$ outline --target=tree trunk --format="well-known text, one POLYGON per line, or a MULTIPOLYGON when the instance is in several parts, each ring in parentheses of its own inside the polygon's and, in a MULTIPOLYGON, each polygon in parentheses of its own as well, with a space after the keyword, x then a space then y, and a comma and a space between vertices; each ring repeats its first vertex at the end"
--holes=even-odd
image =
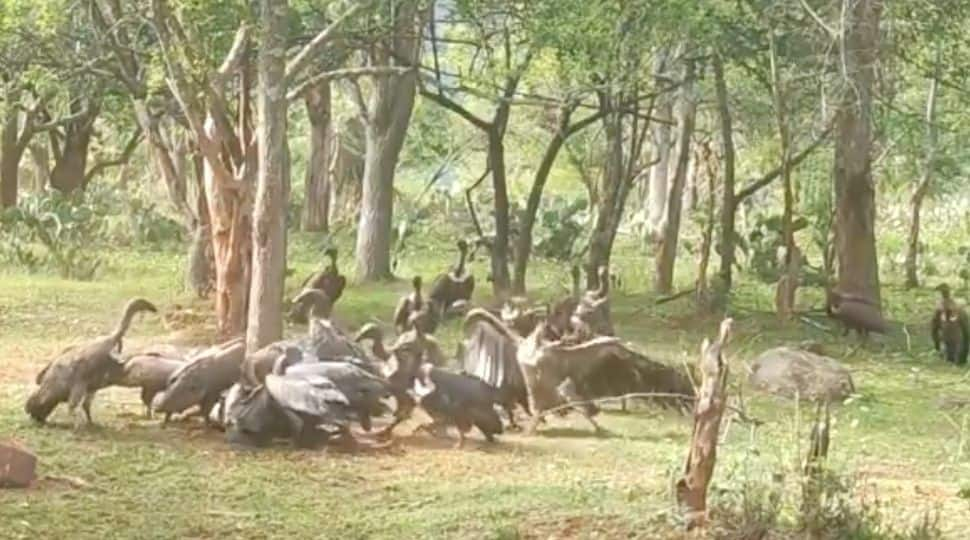
POLYGON ((8 105, 3 126, 3 131, 0 135, 0 208, 12 207, 17 205, 19 182, 19 166, 26 146, 20 141, 19 126, 19 112, 17 108, 8 105))
POLYGON ((684 189, 691 154, 690 146, 693 133, 696 110, 696 101, 693 93, 694 61, 687 60, 683 90, 682 104, 679 108, 677 153, 678 159, 672 185, 669 190, 667 206, 667 217, 656 261, 655 289, 657 293, 668 294, 672 291, 674 270, 679 234, 684 189))
POLYGON ((286 64, 286 36, 288 8, 287 0, 262 0, 260 48, 258 62, 257 123, 258 171, 257 188, 253 220, 253 254, 247 338, 247 349, 252 352, 283 337, 283 309, 284 275, 286 264, 286 207, 289 195, 289 157, 287 135, 287 106, 285 74, 286 64))
POLYGON ((310 126, 310 149, 305 182, 305 194, 302 220, 303 230, 315 232, 325 232, 329 230, 329 221, 331 194, 330 170, 333 146, 333 136, 331 106, 331 86, 329 81, 323 81, 308 89, 305 96, 305 103, 310 126))
POLYGON ((516 243, 513 269, 512 292, 517 295, 526 295, 526 277, 528 264, 531 253, 533 238, 533 231, 543 191, 552 168, 567 136, 571 117, 575 107, 566 107, 561 112, 557 131, 549 142, 535 174, 520 225, 519 234, 516 243))
POLYGON ((929 190, 936 164, 936 152, 937 130, 935 124, 936 97, 938 90, 938 77, 934 76, 930 82, 927 97, 925 117, 926 135, 926 153, 923 174, 910 200, 911 216, 905 265, 907 288, 914 288, 919 286, 918 266, 919 242, 921 223, 921 212, 922 204, 929 190))
POLYGON ((337 134, 334 146, 335 155, 331 165, 332 169, 330 174, 332 181, 331 214, 329 219, 331 223, 346 221, 357 222, 359 218, 359 210, 362 197, 362 181, 365 166, 363 156, 364 124, 357 118, 352 118, 345 123, 337 134))
MULTIPOLYGON (((495 225, 495 237, 491 252, 491 267, 493 291, 496 297, 502 298, 510 289, 510 280, 508 262, 509 232, 510 232, 509 205, 505 165, 504 138, 504 126, 499 127, 494 123, 488 131, 488 160, 492 173, 494 201, 495 225)), ((508 105, 504 104, 499 107, 508 105)))
MULTIPOLYGON (((223 180, 217 179, 213 165, 206 159, 203 166, 208 209, 211 229, 216 282, 215 286, 217 323, 220 336, 226 338, 242 335, 245 330, 250 279, 250 264, 252 260, 252 205, 244 193, 224 187, 223 180)), ((206 122, 207 134, 215 144, 223 144, 211 118, 206 122)), ((251 178, 244 179, 245 189, 251 189, 251 178)))
POLYGON ((781 173, 784 205, 782 220, 782 228, 785 256, 782 273, 777 284, 776 297, 776 313, 782 321, 789 321, 794 313, 795 295, 797 290, 800 267, 801 255, 795 244, 793 226, 794 204, 794 194, 791 176, 791 138, 788 117, 786 88, 778 68, 774 36, 769 38, 771 78, 780 148, 781 173))
POLYGON ((51 168, 49 151, 46 145, 36 142, 29 145, 29 150, 33 162, 34 180, 31 189, 37 193, 41 193, 45 191, 49 181, 51 168))
POLYGON ((726 291, 730 290, 732 279, 735 251, 736 229, 735 223, 737 204, 735 189, 735 152, 732 121, 726 84, 723 69, 723 60, 720 55, 715 55, 713 64, 720 125, 723 167, 722 203, 720 216, 721 230, 720 245, 719 249, 720 257, 720 267, 719 274, 726 291))
MULTIPOLYGON (((50 185, 63 193, 71 193, 77 190, 84 190, 90 142, 94 132, 94 125, 99 112, 96 105, 90 105, 90 109, 85 114, 66 125, 61 151, 51 172, 50 185)), ((84 105, 77 99, 71 107, 71 113, 79 112, 84 105)))
MULTIPOLYGON (((623 144, 624 135, 623 124, 624 113, 620 111, 612 111, 605 115, 603 124, 607 148, 604 165, 603 181, 597 206, 593 230, 591 235, 586 267, 587 288, 599 287, 597 269, 601 266, 608 266, 615 232, 613 220, 615 214, 614 209, 618 203, 618 198, 621 193, 622 185, 626 180, 625 176, 623 144)), ((610 106, 603 103, 601 97, 601 109, 610 106)))
POLYGON ((654 163, 650 170, 649 184, 647 222, 646 233, 648 242, 652 244, 660 241, 666 215, 666 208, 668 193, 668 179, 670 167, 671 139, 671 125, 673 114, 671 99, 667 96, 661 96, 657 114, 658 118, 652 131, 653 135, 654 163))
POLYGON ((705 525, 707 518, 707 493, 712 478, 717 457, 717 449, 722 417, 727 404, 727 393, 728 365, 723 356, 723 349, 726 343, 730 326, 730 318, 721 323, 721 333, 717 341, 709 345, 705 338, 699 363, 702 376, 701 384, 693 411, 693 428, 689 451, 682 477, 677 481, 676 494, 678 504, 684 509, 686 529, 691 530, 705 525))
POLYGON ((187 199, 184 188, 185 182, 178 172, 172 150, 162 135, 158 120, 152 116, 144 100, 133 100, 133 107, 136 120, 144 132, 149 145, 150 155, 154 161, 165 185, 172 205, 182 217, 183 223, 188 230, 192 229, 198 216, 192 210, 187 199))
POLYGON ((881 0, 845 0, 848 22, 843 44, 843 55, 848 83, 836 117, 837 137, 835 147, 834 181, 835 185, 838 258, 838 286, 841 291, 862 296, 880 305, 878 262, 875 240, 875 193, 871 170, 872 129, 871 125, 872 89, 875 67, 878 55, 881 0))
MULTIPOLYGON (((366 135, 364 176, 360 218, 356 244, 356 274, 359 281, 373 281, 391 278, 391 247, 393 220, 393 190, 395 170, 411 118, 417 87, 417 75, 414 71, 398 76, 379 77, 374 82, 370 102, 367 106, 365 131, 366 135)), ((416 62, 420 47, 421 26, 415 4, 407 3, 395 17, 395 34, 387 45, 391 52, 381 54, 379 60, 384 65, 412 65, 416 62)))

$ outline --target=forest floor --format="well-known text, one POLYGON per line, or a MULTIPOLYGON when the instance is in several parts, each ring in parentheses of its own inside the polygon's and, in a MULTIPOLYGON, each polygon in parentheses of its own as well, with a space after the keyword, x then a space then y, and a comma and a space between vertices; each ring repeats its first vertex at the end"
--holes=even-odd
MULTIPOLYGON (((126 299, 139 294, 157 302, 166 317, 139 317, 126 347, 162 342, 205 343, 211 334, 210 306, 182 288, 181 256, 165 251, 123 250, 110 255, 103 276, 89 283, 0 269, 0 439, 11 437, 38 454, 41 481, 31 490, 0 492, 0 538, 515 538, 679 538, 671 488, 684 462, 691 420, 676 413, 642 406, 627 413, 608 407, 601 421, 610 435, 597 437, 576 415, 554 419, 535 436, 504 435, 496 445, 485 446, 477 434, 465 450, 451 450, 452 441, 402 431, 392 450, 360 454, 295 451, 284 445, 257 453, 233 453, 218 434, 186 422, 163 430, 157 421, 144 420, 136 390, 111 389, 94 401, 95 429, 75 433, 63 408, 52 417, 61 427, 37 427, 22 411, 36 371, 67 345, 110 329, 126 299)), ((932 353, 925 323, 936 299, 930 289, 907 293, 889 283, 884 290, 888 315, 908 328, 859 348, 856 340, 801 322, 782 327, 771 314, 771 289, 743 281, 728 313, 735 318, 735 337, 727 350, 733 375, 732 396, 741 396, 747 415, 764 422, 758 427, 733 419, 720 446, 711 499, 724 523, 775 519, 796 527, 800 520, 798 476, 815 407, 757 394, 745 384, 745 363, 772 345, 817 340, 852 370, 858 394, 835 410, 829 465, 849 486, 832 499, 832 513, 865 514, 871 539, 914 527, 929 516, 948 538, 965 538, 970 524, 970 454, 967 450, 968 410, 943 410, 938 403, 944 397, 970 398, 967 370, 946 365, 932 353), (841 500, 856 510, 835 509, 841 500)), ((674 363, 695 359, 703 337, 715 334, 719 319, 697 316, 687 299, 656 307, 645 272, 652 266, 632 248, 619 253, 613 263, 626 282, 613 296, 612 309, 618 335, 655 357, 674 363)), ((387 322, 406 280, 385 285, 349 288, 336 307, 335 319, 349 329, 374 318, 387 322)), ((433 245, 416 245, 398 271, 404 278, 421 271, 427 280, 451 263, 451 244, 433 245)), ((300 236, 292 242, 288 288, 293 291, 318 263, 319 246, 300 236)), ((568 271, 541 261, 532 270, 538 298, 557 297, 566 291, 568 271)), ((489 301, 485 262, 472 264, 478 280, 476 301, 489 301)), ((458 321, 452 321, 438 335, 451 352, 459 339, 458 321)), ((803 308, 820 307, 820 291, 805 289, 799 304, 803 308)))

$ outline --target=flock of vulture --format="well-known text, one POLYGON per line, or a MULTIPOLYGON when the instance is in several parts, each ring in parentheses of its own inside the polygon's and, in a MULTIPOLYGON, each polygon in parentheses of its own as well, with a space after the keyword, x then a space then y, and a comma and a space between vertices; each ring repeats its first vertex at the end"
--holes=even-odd
POLYGON ((506 428, 499 413, 505 412, 509 429, 520 429, 516 416, 527 415, 526 431, 534 432, 548 414, 579 410, 597 431, 595 399, 634 393, 662 394, 651 399, 662 405, 685 408, 695 393, 687 372, 647 358, 614 336, 610 319, 608 270, 599 268, 592 290, 580 290, 580 269, 573 267, 573 292, 551 306, 531 307, 524 299, 513 299, 494 309, 470 306, 475 279, 466 267, 468 243, 458 241, 458 263, 436 278, 426 295, 420 277, 413 278, 413 291, 399 301, 393 317, 396 339, 386 342, 381 327, 369 322, 352 335, 330 321, 333 308, 347 283, 336 267, 337 251, 327 250, 331 265, 305 281, 302 292, 292 301, 291 320, 308 324, 307 333, 248 353, 242 338, 192 352, 161 346, 122 356, 122 340, 137 312, 157 312, 155 305, 143 299, 130 300, 115 331, 64 351, 36 376, 37 386, 28 399, 24 410, 42 424, 59 404, 66 402, 78 428, 91 424, 91 403, 98 390, 111 386, 139 388, 147 416, 164 413, 163 426, 175 415, 202 417, 206 425, 224 430, 230 445, 262 447, 287 438, 300 447, 316 447, 338 441, 355 445, 354 427, 371 432, 373 418, 386 417, 376 436, 386 438, 420 406, 433 421, 419 427, 441 437, 449 427, 457 427, 459 448, 473 426, 490 442, 506 428), (451 362, 433 334, 443 319, 463 316, 465 338, 451 362))
MULTIPOLYGON (((36 376, 37 387, 27 400, 25 411, 42 424, 59 404, 66 402, 78 428, 91 423, 91 403, 98 390, 111 386, 139 388, 148 417, 161 412, 167 424, 172 415, 201 416, 206 424, 224 430, 230 444, 261 447, 286 437, 299 447, 316 447, 336 440, 354 444, 353 425, 371 432, 373 417, 387 417, 377 436, 387 437, 420 406, 433 421, 419 428, 441 436, 449 426, 457 427, 459 447, 473 426, 490 442, 506 428, 499 412, 505 412, 509 429, 521 429, 516 420, 521 411, 528 417, 526 432, 534 432, 549 413, 580 412, 598 432, 596 399, 639 393, 662 405, 684 409, 692 400, 695 391, 688 372, 650 359, 614 336, 609 304, 610 275, 605 267, 599 268, 588 291, 580 288, 580 269, 572 268, 573 292, 550 306, 532 307, 523 299, 513 299, 496 308, 470 307, 474 278, 466 267, 468 243, 458 241, 458 263, 436 278, 425 295, 420 277, 413 278, 413 291, 400 300, 392 317, 397 338, 386 343, 380 326, 369 322, 352 335, 331 322, 331 313, 347 282, 337 269, 337 251, 327 250, 331 265, 305 281, 302 292, 292 301, 291 319, 309 325, 305 336, 283 340, 248 354, 241 338, 202 350, 184 351, 162 346, 122 357, 122 340, 137 312, 157 312, 155 305, 143 299, 130 300, 115 331, 64 351, 36 376), (464 338, 451 362, 433 334, 445 318, 464 316, 464 338)), ((935 346, 949 362, 965 364, 970 346, 970 323, 944 284, 938 288, 942 297, 931 321, 935 346)), ((826 314, 863 336, 887 329, 875 304, 861 297, 829 290, 826 314)))

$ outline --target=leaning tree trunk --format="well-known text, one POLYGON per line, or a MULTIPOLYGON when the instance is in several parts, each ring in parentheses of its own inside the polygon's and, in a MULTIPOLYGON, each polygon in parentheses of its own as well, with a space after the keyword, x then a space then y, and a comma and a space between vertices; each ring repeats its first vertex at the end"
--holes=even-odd
POLYGON ((283 328, 282 314, 283 310, 284 274, 286 263, 286 207, 289 195, 289 157, 287 136, 286 57, 287 0, 263 0, 261 10, 261 31, 258 63, 257 122, 258 172, 256 198, 253 219, 253 254, 247 337, 247 350, 254 351, 282 338, 283 328))
MULTIPOLYGON (((366 113, 366 126, 365 163, 360 218, 356 244, 356 273, 358 281, 373 281, 392 278, 391 255, 394 185, 395 171, 410 121, 417 89, 417 75, 413 70, 403 74, 376 78, 366 113)), ((405 4, 396 16, 394 34, 386 47, 391 53, 379 53, 379 61, 386 66, 416 63, 420 48, 420 18, 414 4, 405 4)))
POLYGON ((521 220, 519 234, 516 241, 513 268, 512 293, 523 296, 526 292, 526 275, 533 242, 533 230, 542 196, 547 180, 558 155, 569 133, 570 120, 575 107, 571 106, 562 109, 556 132, 547 145, 540 163, 536 171, 528 197, 526 207, 521 220))
POLYGON ((842 42, 845 68, 848 79, 836 120, 837 138, 835 143, 834 176, 836 199, 838 286, 842 291, 863 296, 879 305, 880 297, 877 253, 875 239, 875 192, 871 168, 872 130, 871 123, 873 78, 878 55, 881 0, 843 0, 852 6, 847 6, 848 22, 845 36, 842 42))
POLYGON ((672 185, 669 190, 667 206, 667 217, 656 261, 655 291, 661 294, 667 294, 672 291, 674 270, 679 234, 684 189, 690 158, 690 144, 693 133, 696 110, 696 102, 692 92, 694 72, 694 62, 688 59, 685 74, 682 103, 679 111, 677 153, 678 159, 672 185))
POLYGON ((927 142, 924 168, 921 179, 910 200, 911 216, 905 265, 907 287, 914 288, 919 286, 918 267, 919 244, 921 223, 921 211, 923 202, 930 188, 936 163, 936 153, 937 131, 935 124, 935 117, 936 99, 938 88, 938 79, 935 75, 930 82, 927 98, 925 119, 927 142))
MULTIPOLYGON (((50 186, 64 193, 71 193, 85 188, 85 182, 90 142, 94 132, 94 124, 98 114, 97 106, 93 105, 91 109, 85 114, 68 124, 66 128, 60 154, 51 172, 50 181, 50 186)), ((83 106, 79 104, 75 107, 83 106)))
POLYGON ((333 138, 331 102, 331 83, 325 80, 308 89, 305 95, 305 104, 310 126, 310 149, 305 181, 305 192, 302 225, 303 231, 326 232, 329 228, 329 220, 331 196, 331 164, 333 145, 333 138))

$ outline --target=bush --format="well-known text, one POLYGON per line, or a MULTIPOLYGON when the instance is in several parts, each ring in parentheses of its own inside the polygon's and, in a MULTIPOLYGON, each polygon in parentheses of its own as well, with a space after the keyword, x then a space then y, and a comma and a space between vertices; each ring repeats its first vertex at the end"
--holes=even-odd
POLYGON ((18 207, 9 208, 0 215, 0 254, 6 260, 32 271, 45 267, 56 269, 65 278, 87 280, 92 278, 102 262, 96 250, 91 248, 91 243, 103 233, 103 216, 98 214, 93 206, 78 203, 58 192, 23 197, 18 207))

